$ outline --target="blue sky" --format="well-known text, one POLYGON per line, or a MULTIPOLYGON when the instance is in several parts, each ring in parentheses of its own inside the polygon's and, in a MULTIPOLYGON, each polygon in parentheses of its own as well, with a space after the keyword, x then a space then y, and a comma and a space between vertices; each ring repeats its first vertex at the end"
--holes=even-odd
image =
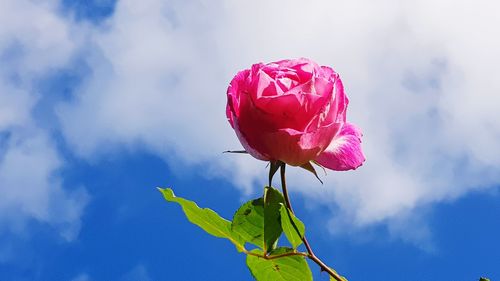
MULTIPOLYGON (((229 242, 211 237, 186 221, 177 205, 166 204, 155 187, 173 187, 177 195, 189 198, 229 219, 241 203, 259 196, 267 176, 264 163, 245 155, 226 155, 220 151, 241 148, 225 117, 225 89, 235 72, 256 62, 303 56, 333 67, 341 74, 350 100, 348 118, 363 128, 367 164, 353 172, 327 174, 322 185, 305 172, 290 169, 289 187, 298 216, 306 223, 309 238, 318 255, 351 280, 476 280, 483 275, 500 280, 500 145, 499 84, 500 43, 493 27, 500 25, 494 0, 471 4, 448 1, 314 1, 305 4, 300 1, 189 1, 131 0, 55 1, 1 0, 0 5, 0 280, 251 280, 242 256, 229 242)), ((312 265, 316 280, 329 280, 312 265)))

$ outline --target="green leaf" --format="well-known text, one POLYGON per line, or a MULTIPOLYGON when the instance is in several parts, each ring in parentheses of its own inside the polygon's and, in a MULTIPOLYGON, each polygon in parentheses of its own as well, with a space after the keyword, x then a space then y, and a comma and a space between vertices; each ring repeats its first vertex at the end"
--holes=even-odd
POLYGON ((295 249, 302 244, 302 239, 304 236, 305 230, 305 226, 286 206, 282 204, 280 208, 281 226, 282 224, 283 231, 294 249, 295 249))
POLYGON ((483 277, 482 278, 481 276, 480 281, 490 281, 490 279, 483 277))
MULTIPOLYGON (((247 255, 247 265, 256 281, 312 281, 312 274, 308 265, 304 257, 298 255, 288 256, 272 259, 267 259, 250 255, 247 255)), ((270 255, 277 255, 295 251, 293 249, 280 247, 271 252, 270 255)), ((261 255, 264 253, 260 250, 256 249, 250 252, 261 255)))
POLYGON ((267 253, 276 247, 276 243, 282 232, 280 217, 280 211, 279 211, 281 204, 284 204, 284 199, 282 194, 277 190, 271 187, 265 187, 264 198, 264 251, 267 253))
MULTIPOLYGON (((343 277, 345 276, 340 276, 340 278, 344 281, 348 281, 347 278, 343 277)), ((330 281, 337 281, 334 277, 330 276, 330 281)), ((337 271, 336 271, 332 268, 330 268, 331 270, 338 274, 337 271)))
POLYGON ((231 222, 219 216, 217 213, 210 209, 206 208, 200 209, 195 202, 178 197, 175 196, 171 188, 167 188, 163 189, 158 187, 159 190, 167 201, 178 203, 182 208, 186 216, 190 222, 198 226, 210 234, 217 237, 229 239, 236 247, 240 251, 244 251, 244 243, 242 238, 231 230, 231 222))
POLYGON ((249 201, 241 206, 234 215, 231 228, 232 228, 232 231, 238 234, 242 237, 245 242, 251 243, 263 249, 264 249, 264 202, 263 198, 259 198, 254 200, 249 201))

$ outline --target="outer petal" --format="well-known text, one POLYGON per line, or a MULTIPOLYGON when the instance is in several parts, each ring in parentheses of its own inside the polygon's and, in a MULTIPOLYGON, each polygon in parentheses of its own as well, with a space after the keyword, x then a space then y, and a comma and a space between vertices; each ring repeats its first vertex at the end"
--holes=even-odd
POLYGON ((238 127, 238 122, 234 122, 234 129, 239 140, 242 145, 249 154, 256 158, 260 160, 266 161, 271 160, 271 158, 261 153, 256 149, 249 144, 246 137, 245 136, 240 130, 239 125, 238 127))
MULTIPOLYGON (((333 100, 331 106, 331 108, 323 122, 329 123, 336 122, 340 122, 344 123, 346 120, 346 113, 349 100, 345 94, 343 85, 341 80, 338 74, 334 73, 332 69, 332 75, 330 78, 334 85, 333 92, 333 100)), ((329 68, 324 68, 327 69, 329 68)))
POLYGON ((304 131, 307 126, 314 117, 320 113, 323 108, 325 108, 329 101, 328 98, 315 95, 305 94, 284 94, 284 95, 272 97, 263 97, 255 101, 255 106, 261 111, 266 113, 271 122, 275 124, 277 128, 290 128, 295 130, 304 131))
POLYGON ((237 73, 230 83, 227 90, 227 99, 226 112, 226 116, 230 124, 234 129, 234 115, 239 117, 239 110, 240 98, 239 96, 242 89, 250 72, 251 71, 247 69, 237 73))
POLYGON ((292 166, 300 166, 314 159, 328 146, 329 142, 339 131, 340 124, 331 124, 328 126, 324 126, 313 132, 307 133, 298 131, 291 129, 282 129, 275 132, 262 134, 261 137, 262 150, 267 152, 272 160, 280 160, 292 166))
POLYGON ((359 128, 352 124, 345 122, 339 134, 334 138, 330 144, 315 160, 320 164, 326 168, 339 171, 344 171, 358 168, 366 160, 361 148, 361 138, 362 134, 359 128))

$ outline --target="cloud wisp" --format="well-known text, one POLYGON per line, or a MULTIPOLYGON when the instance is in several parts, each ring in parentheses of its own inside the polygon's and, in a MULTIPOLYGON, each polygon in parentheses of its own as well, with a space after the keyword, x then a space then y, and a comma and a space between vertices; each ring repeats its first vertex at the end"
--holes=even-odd
MULTIPOLYGON (((63 64, 76 50, 90 70, 82 85, 75 89, 71 101, 61 101, 57 107, 60 129, 76 155, 89 159, 98 159, 101 154, 118 148, 141 149, 162 156, 168 163, 181 160, 188 165, 208 165, 209 175, 226 176, 247 194, 265 182, 264 163, 244 157, 221 155, 222 151, 241 147, 224 116, 226 86, 236 72, 255 63, 303 56, 333 67, 342 76, 350 101, 348 117, 364 130, 363 142, 367 163, 355 172, 329 174, 323 187, 301 172, 292 172, 291 188, 332 208, 332 224, 346 223, 352 228, 387 222, 391 233, 404 236, 404 217, 423 224, 419 210, 436 202, 452 200, 473 191, 500 185, 500 149, 497 141, 500 136, 500 86, 495 82, 500 73, 496 66, 500 60, 500 43, 493 27, 500 24, 493 12, 500 8, 496 2, 483 0, 480 4, 457 3, 448 0, 432 1, 312 1, 307 3, 299 1, 166 1, 152 0, 142 1, 122 0, 117 3, 113 14, 98 24, 84 22, 74 23, 51 12, 46 13, 47 22, 54 23, 56 32, 33 38, 31 32, 26 33, 18 44, 25 45, 32 41, 42 42, 21 60, 32 67, 22 68, 21 77, 40 70, 30 68, 63 64), (36 54, 56 43, 65 50, 47 58, 36 54), (68 29, 76 29, 85 38, 68 35, 68 29)), ((0 97, 21 110, 1 110, 9 115, 0 121, 0 126, 30 123, 30 109, 37 98, 28 89, 7 83, 11 89, 27 92, 19 95, 5 94, 0 97)), ((423 230, 414 240, 425 240, 428 234, 423 230)), ((52 11, 39 3, 37 10, 52 11)), ((29 27, 16 27, 23 31, 29 27)))
POLYGON ((97 59, 89 59, 94 73, 72 103, 62 105, 60 115, 66 137, 83 156, 93 157, 103 145, 144 146, 168 159, 180 157, 188 163, 212 163, 214 170, 233 171, 235 184, 251 191, 252 181, 264 174, 258 163, 249 159, 221 157, 217 151, 238 147, 235 136, 224 120, 225 86, 235 72, 255 62, 305 56, 334 67, 343 77, 351 102, 348 115, 364 129, 364 146, 368 161, 356 172, 338 173, 327 178, 325 188, 313 184, 300 173, 295 173, 296 188, 328 204, 339 205, 342 217, 359 226, 380 222, 401 220, 400 216, 432 203, 456 198, 474 190, 499 185, 500 150, 496 141, 500 133, 500 113, 499 86, 494 82, 499 73, 494 62, 500 60, 499 41, 491 30, 500 20, 486 11, 495 11, 494 2, 485 0, 483 5, 454 4, 452 9, 437 13, 437 6, 451 5, 451 1, 402 1, 385 1, 374 3, 367 1, 315 1, 311 3, 254 1, 250 3, 193 1, 188 4, 181 1, 165 2, 150 0, 145 5, 125 0, 118 3, 114 14, 106 24, 106 28, 95 32, 92 36, 97 59), (98 124, 84 134, 73 129, 83 124, 98 124))
MULTIPOLYGON (((64 187, 63 180, 58 172, 64 165, 64 160, 47 130, 43 129, 33 115, 33 111, 41 97, 35 86, 37 82, 47 72, 64 66, 77 48, 77 43, 71 35, 71 23, 57 15, 55 2, 9 1, 3 1, 0 11, 0 166, 0 236, 23 233, 29 222, 34 221, 51 226, 66 240, 73 240, 79 232, 81 215, 88 199, 88 195, 84 189, 78 188, 70 190, 64 187)), ((4 247, 0 247, 0 256, 8 260, 8 253, 4 253, 4 247)))

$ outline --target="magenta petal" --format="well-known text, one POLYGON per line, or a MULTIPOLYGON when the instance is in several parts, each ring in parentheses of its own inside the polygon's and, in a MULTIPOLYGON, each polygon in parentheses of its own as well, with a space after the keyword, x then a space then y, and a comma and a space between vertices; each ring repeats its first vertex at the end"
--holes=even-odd
POLYGON ((266 147, 262 147, 262 151, 268 151, 269 155, 273 155, 274 159, 272 160, 279 160, 293 166, 299 166, 304 164, 317 157, 317 155, 327 147, 330 139, 331 139, 339 132, 340 124, 329 124, 331 125, 321 127, 312 132, 302 132, 291 129, 282 129, 275 132, 261 134, 261 143, 266 145, 266 147))
POLYGON ((249 69, 238 72, 237 74, 232 80, 227 90, 227 97, 226 116, 231 126, 234 128, 235 117, 232 115, 239 116, 240 91, 242 92, 249 74, 251 73, 249 69))
POLYGON ((240 130, 239 125, 238 127, 238 122, 234 122, 234 129, 239 140, 242 145, 249 154, 256 158, 260 160, 267 161, 271 160, 269 157, 261 153, 256 149, 249 144, 246 137, 245 136, 240 130))
POLYGON ((359 128, 352 124, 345 122, 339 134, 334 138, 330 144, 315 160, 320 164, 326 168, 339 171, 344 171, 358 168, 366 160, 361 148, 361 138, 362 134, 359 128))

